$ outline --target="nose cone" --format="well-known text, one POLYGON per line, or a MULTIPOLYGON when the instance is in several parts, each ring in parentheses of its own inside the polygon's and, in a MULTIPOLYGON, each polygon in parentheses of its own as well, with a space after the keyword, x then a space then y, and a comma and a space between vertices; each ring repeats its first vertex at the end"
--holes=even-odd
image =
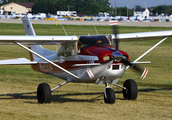
POLYGON ((119 52, 116 52, 116 51, 112 53, 113 58, 115 62, 120 62, 122 59, 123 55, 119 52))

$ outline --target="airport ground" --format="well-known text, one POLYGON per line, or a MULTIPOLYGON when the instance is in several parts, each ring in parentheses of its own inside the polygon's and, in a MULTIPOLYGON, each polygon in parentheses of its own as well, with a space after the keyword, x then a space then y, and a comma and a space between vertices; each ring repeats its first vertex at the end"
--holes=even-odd
MULTIPOLYGON (((98 25, 107 26, 109 25, 109 21, 63 21, 47 20, 32 20, 30 21, 34 24, 53 24, 62 25, 60 24, 67 25, 98 25)), ((119 22, 119 25, 122 26, 147 26, 156 27, 154 26, 159 27, 172 27, 172 22, 119 22)), ((0 19, 0 23, 21 23, 23 22, 19 19, 0 19)))

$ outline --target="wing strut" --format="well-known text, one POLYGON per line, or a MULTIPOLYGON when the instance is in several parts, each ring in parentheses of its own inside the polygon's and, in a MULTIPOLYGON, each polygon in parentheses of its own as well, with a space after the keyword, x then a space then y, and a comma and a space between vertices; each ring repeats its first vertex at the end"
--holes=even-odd
POLYGON ((160 41, 147 51, 135 60, 134 62, 137 62, 139 60, 151 51, 160 44, 168 38, 169 37, 166 37, 160 41))
POLYGON ((51 64, 65 72, 78 79, 80 79, 80 78, 72 73, 61 67, 51 61, 37 53, 32 50, 28 48, 16 41, 15 42, 16 44, 30 52, 42 59, 51 64))
MULTIPOLYGON (((137 63, 138 59, 139 60, 151 51, 159 45, 168 38, 168 36, 166 37, 160 41, 148 50, 143 54, 137 58, 137 59, 133 61, 133 63, 137 63)), ((127 66, 126 69, 127 69, 131 66, 127 66)))

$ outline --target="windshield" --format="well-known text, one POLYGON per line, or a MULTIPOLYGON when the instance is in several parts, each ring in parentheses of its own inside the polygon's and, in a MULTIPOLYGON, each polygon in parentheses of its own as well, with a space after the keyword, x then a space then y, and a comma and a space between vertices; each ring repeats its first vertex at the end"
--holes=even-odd
POLYGON ((99 46, 111 46, 112 45, 111 40, 111 36, 110 35, 104 36, 106 35, 97 35, 93 36, 80 36, 78 43, 79 44, 81 45, 82 50, 88 48, 88 47, 99 46))

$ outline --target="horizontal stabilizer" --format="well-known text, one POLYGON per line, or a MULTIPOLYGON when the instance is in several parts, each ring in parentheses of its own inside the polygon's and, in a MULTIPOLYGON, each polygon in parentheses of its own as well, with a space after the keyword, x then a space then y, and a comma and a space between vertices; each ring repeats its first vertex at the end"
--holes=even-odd
POLYGON ((0 60, 0 65, 26 65, 37 64, 37 62, 33 62, 25 58, 19 58, 15 59, 10 59, 4 60, 0 60))

